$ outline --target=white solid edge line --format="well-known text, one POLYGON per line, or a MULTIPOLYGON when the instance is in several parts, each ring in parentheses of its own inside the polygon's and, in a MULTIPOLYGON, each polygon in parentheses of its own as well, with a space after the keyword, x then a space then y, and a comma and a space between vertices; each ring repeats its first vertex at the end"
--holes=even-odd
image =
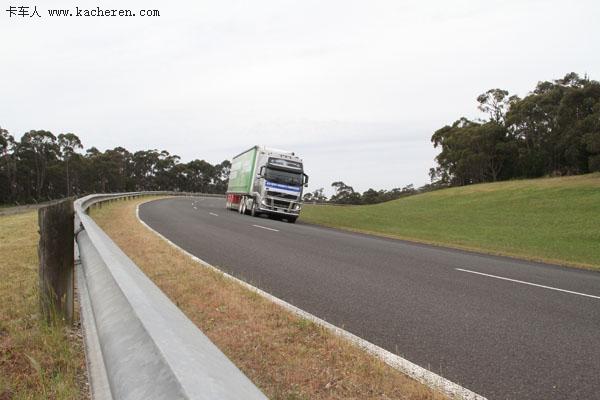
POLYGON ((272 231, 279 232, 279 231, 280 230, 276 229, 271 228, 258 225, 253 224, 252 226, 263 229, 272 231))
POLYGON ((544 285, 508 278, 490 274, 459 268, 454 268, 459 271, 480 275, 481 275, 507 281, 529 285, 546 289, 558 291, 578 295, 598 299, 600 299, 600 296, 598 296, 572 291, 544 285))
POLYGON ((209 212, 210 215, 218 217, 218 214, 211 212, 209 212))
POLYGON ((468 400, 487 400, 486 398, 459 385, 439 375, 413 363, 370 342, 311 314, 252 285, 229 274, 224 272, 183 249, 149 226, 139 216, 139 204, 136 208, 136 217, 140 223, 167 243, 204 267, 216 272, 226 278, 235 282, 285 309, 294 314, 327 329, 334 334, 347 340, 361 349, 401 372, 433 389, 437 390, 450 397, 468 400))

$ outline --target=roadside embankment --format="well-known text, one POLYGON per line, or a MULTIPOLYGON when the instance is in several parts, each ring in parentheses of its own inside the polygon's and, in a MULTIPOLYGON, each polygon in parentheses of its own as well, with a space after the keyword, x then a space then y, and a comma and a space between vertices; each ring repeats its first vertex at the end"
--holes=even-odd
POLYGON ((300 220, 309 223, 389 237, 456 248, 590 269, 600 269, 600 173, 579 176, 511 181, 452 188, 411 196, 397 200, 374 205, 337 207, 304 205, 300 220))

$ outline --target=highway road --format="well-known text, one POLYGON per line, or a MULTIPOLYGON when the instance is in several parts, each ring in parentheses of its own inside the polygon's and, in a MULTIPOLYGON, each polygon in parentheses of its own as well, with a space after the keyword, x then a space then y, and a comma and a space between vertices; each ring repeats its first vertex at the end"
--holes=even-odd
POLYGON ((490 399, 600 399, 600 273, 443 248, 347 232, 300 223, 295 224, 241 215, 224 208, 224 199, 187 197, 153 201, 140 206, 140 219, 190 253, 284 300, 490 399))

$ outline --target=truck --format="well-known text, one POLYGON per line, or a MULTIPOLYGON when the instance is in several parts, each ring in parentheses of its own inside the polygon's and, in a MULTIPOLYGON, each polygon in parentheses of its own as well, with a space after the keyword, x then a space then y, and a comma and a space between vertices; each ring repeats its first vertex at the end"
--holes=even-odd
POLYGON ((292 152, 259 146, 255 146, 232 158, 228 186, 226 193, 226 207, 242 214, 257 216, 262 214, 279 219, 284 219, 290 223, 296 222, 302 207, 303 188, 307 186, 309 177, 304 172, 303 161, 292 152))

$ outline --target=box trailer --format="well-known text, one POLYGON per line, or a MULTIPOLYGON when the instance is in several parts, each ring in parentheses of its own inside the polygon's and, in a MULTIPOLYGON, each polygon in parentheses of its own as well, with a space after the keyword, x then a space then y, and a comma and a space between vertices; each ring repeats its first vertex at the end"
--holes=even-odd
POLYGON ((303 188, 308 184, 308 177, 304 172, 302 160, 292 152, 267 148, 259 146, 255 146, 232 158, 226 200, 226 207, 244 214, 255 216, 262 214, 285 219, 291 223, 295 222, 302 207, 303 188))

